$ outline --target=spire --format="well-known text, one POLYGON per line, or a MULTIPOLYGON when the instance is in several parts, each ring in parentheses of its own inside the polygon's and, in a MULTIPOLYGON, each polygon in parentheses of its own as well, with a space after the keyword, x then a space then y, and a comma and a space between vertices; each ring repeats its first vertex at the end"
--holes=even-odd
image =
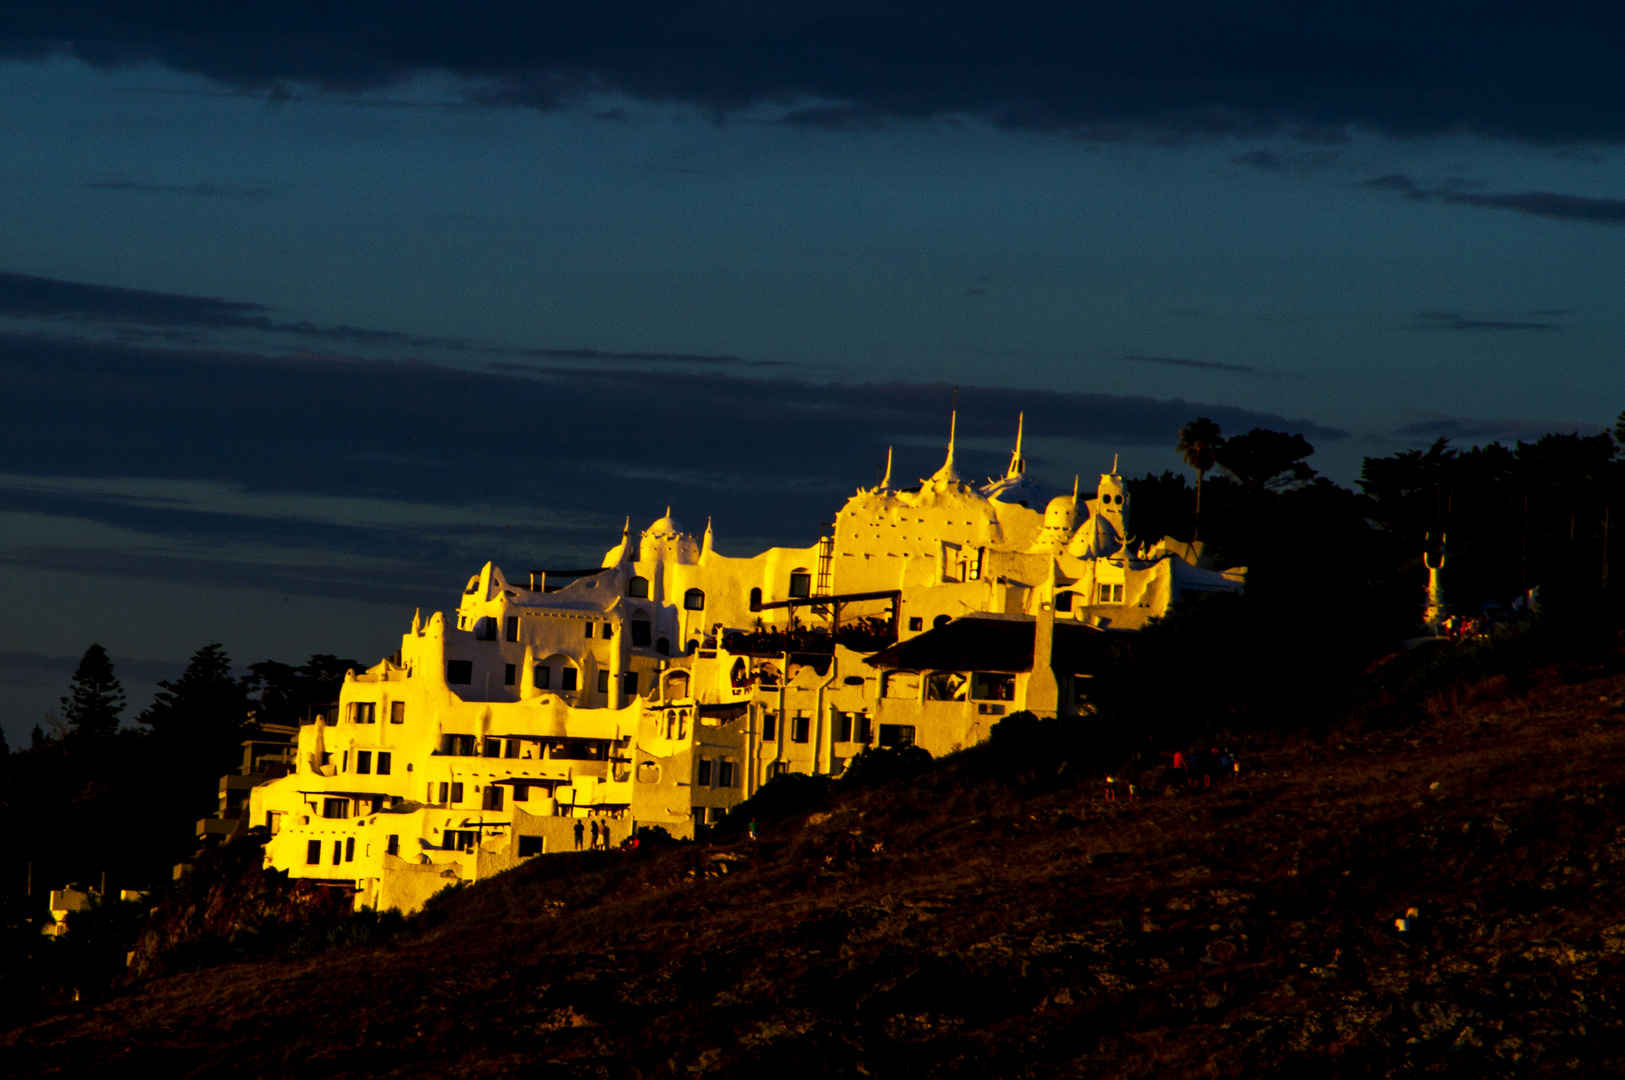
POLYGON ((1079 488, 1079 475, 1075 473, 1072 495, 1075 504, 1078 496, 1079 488))
POLYGON ((702 541, 701 558, 703 559, 711 553, 713 549, 713 534, 712 519, 708 517, 702 541))
POLYGON ((884 477, 880 484, 880 490, 889 490, 891 486, 893 455, 893 448, 889 446, 884 477))
POLYGON ((944 464, 938 471, 929 478, 931 482, 941 482, 945 484, 959 484, 961 480, 955 469, 955 451, 957 416, 957 407, 951 415, 950 432, 947 454, 944 464))
POLYGON ((1111 469, 1112 475, 1117 475, 1119 466, 1118 463, 1119 455, 1114 452, 1114 458, 1112 470, 1111 469))
POLYGON ((1022 451, 1024 420, 1024 412, 1018 415, 1018 431, 1014 450, 1006 474, 1006 479, 1015 479, 1021 476, 1025 470, 1025 462, 1022 456, 1022 451))

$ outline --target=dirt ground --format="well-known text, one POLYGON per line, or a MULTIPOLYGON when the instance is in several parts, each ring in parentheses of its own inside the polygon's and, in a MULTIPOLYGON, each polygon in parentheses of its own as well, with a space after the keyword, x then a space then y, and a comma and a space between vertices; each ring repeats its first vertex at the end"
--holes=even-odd
POLYGON ((761 839, 624 857, 617 853, 549 856, 460 893, 444 921, 380 947, 334 951, 303 960, 239 964, 156 981, 0 1036, 0 1076, 134 1072, 160 1076, 959 1077, 1527 1076, 1625 1073, 1625 677, 1573 667, 1543 670, 1517 699, 1491 685, 1403 726, 1384 727, 1379 713, 1324 734, 1256 742, 1234 782, 1206 791, 1171 793, 1152 775, 1145 799, 1104 803, 1099 783, 1038 760, 1020 769, 994 768, 978 749, 905 786, 872 790, 764 831, 761 839))

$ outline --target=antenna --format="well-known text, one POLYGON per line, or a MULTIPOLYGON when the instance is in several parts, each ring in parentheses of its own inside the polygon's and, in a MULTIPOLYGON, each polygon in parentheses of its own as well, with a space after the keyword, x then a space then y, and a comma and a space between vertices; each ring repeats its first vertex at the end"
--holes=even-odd
POLYGON ((1114 476, 1118 474, 1118 461, 1119 455, 1114 453, 1114 458, 1113 462, 1112 473, 1114 476))

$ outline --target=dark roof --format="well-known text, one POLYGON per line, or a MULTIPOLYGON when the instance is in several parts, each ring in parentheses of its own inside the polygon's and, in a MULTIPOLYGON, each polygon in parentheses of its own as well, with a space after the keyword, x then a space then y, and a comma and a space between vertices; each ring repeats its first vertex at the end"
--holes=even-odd
MULTIPOLYGON (((865 659, 867 664, 884 669, 1026 672, 1032 669, 1036 621, 1030 618, 994 618, 966 616, 892 646, 865 659)), ((1057 673, 1077 674, 1094 672, 1111 640, 1106 631, 1073 622, 1055 623, 1052 667, 1057 673)))

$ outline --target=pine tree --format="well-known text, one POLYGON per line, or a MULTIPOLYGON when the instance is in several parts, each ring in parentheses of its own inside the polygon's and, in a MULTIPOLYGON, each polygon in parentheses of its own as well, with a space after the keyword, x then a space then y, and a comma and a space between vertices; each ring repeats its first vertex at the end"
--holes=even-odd
POLYGON ((158 682, 160 689, 153 702, 137 719, 151 727, 155 735, 185 739, 225 736, 237 740, 248 723, 249 701, 246 685, 231 675, 231 661, 219 643, 203 646, 192 657, 179 680, 158 682))
POLYGON ((75 734, 88 737, 110 735, 117 730, 126 699, 106 652, 100 644, 92 644, 85 652, 73 676, 70 695, 61 699, 63 720, 75 734))

